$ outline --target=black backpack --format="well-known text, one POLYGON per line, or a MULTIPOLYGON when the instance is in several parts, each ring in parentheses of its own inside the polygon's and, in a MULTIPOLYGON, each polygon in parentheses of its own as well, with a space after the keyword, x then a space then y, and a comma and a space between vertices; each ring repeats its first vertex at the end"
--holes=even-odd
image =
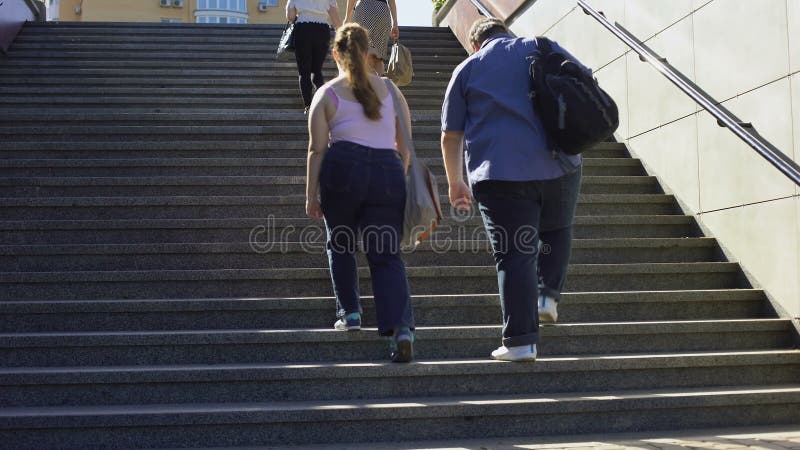
POLYGON ((538 57, 533 56, 530 66, 530 97, 551 141, 566 154, 575 155, 610 137, 617 128, 619 123, 617 106, 611 97, 601 89, 592 74, 566 55, 554 50, 550 40, 544 37, 537 37, 538 57))

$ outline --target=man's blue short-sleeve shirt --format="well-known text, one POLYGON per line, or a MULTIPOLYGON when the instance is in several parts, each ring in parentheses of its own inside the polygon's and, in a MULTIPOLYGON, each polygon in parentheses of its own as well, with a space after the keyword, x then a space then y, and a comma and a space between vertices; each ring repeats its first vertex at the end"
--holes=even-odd
MULTIPOLYGON (((455 70, 448 86, 442 110, 442 131, 463 131, 465 135, 465 157, 470 185, 485 180, 520 181, 540 180, 557 178, 565 174, 565 161, 567 166, 577 167, 581 162, 580 156, 560 156, 567 161, 554 160, 552 147, 548 144, 542 123, 534 111, 529 96, 529 56, 537 49, 535 40, 504 35, 499 35, 488 38, 480 50, 461 63, 455 70)), ((564 50, 554 43, 554 49, 564 50)))

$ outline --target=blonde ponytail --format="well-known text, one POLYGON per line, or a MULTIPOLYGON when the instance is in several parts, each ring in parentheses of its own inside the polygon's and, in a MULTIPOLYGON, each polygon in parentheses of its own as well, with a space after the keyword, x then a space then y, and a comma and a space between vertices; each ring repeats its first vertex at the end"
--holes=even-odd
POLYGON ((336 34, 334 45, 339 57, 339 61, 346 73, 349 86, 352 90, 355 97, 362 106, 365 116, 373 121, 381 119, 380 111, 382 104, 370 81, 365 55, 369 48, 369 42, 367 31, 358 24, 351 23, 340 27, 336 34))

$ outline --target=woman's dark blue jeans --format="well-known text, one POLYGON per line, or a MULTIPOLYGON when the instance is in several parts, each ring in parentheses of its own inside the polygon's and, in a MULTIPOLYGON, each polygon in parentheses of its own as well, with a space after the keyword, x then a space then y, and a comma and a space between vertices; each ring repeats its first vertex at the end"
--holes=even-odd
POLYGON ((544 293, 558 300, 565 281, 571 249, 573 221, 580 187, 581 172, 580 168, 574 172, 556 179, 524 182, 487 180, 476 183, 473 189, 491 244, 497 267, 499 291, 503 316, 503 345, 510 347, 534 344, 538 339, 538 300, 540 284, 544 293))
POLYGON ((348 142, 336 142, 328 149, 322 163, 320 177, 321 203, 328 235, 327 251, 336 301, 338 317, 361 311, 356 254, 360 237, 370 269, 379 334, 391 337, 395 328, 403 327, 414 328, 413 313, 405 267, 400 255, 400 241, 403 225, 405 198, 405 175, 402 161, 395 149, 375 149, 348 142))

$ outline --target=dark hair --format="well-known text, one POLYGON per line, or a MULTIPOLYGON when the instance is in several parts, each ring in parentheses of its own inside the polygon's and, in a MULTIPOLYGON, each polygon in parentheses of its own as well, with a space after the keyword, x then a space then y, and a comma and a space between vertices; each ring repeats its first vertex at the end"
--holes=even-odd
POLYGON ((382 104, 377 94, 373 88, 369 78, 365 56, 369 48, 369 41, 367 31, 357 23, 350 23, 339 28, 335 36, 334 45, 339 57, 339 62, 345 71, 349 85, 354 95, 363 108, 365 116, 372 120, 379 120, 381 116, 380 111, 382 104))
POLYGON ((481 45, 490 37, 499 34, 508 34, 508 29, 502 20, 494 18, 480 18, 474 22, 470 29, 469 36, 470 42, 474 44, 481 45))

